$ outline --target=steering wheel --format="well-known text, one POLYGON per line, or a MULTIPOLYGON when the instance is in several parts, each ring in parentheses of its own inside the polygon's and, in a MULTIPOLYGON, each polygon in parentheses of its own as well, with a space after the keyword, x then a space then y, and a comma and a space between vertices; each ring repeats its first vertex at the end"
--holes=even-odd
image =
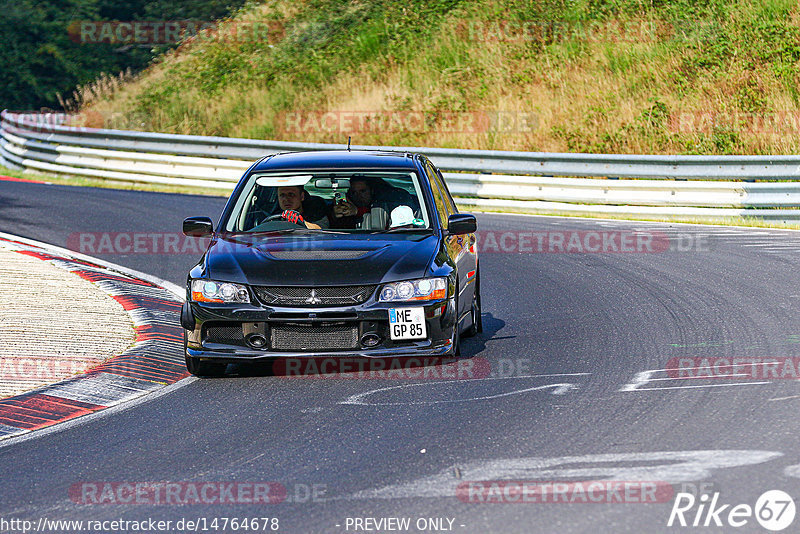
POLYGON ((263 209, 259 207, 254 206, 248 213, 246 217, 244 226, 254 227, 266 221, 266 219, 258 219, 261 215, 269 217, 270 213, 263 209))
MULTIPOLYGON (((269 222, 278 220, 282 220, 288 223, 289 221, 285 219, 283 219, 282 214, 275 214, 268 217, 263 221, 262 220, 262 224, 265 222, 269 222)), ((299 221, 295 224, 302 226, 305 226, 305 222, 299 221)))

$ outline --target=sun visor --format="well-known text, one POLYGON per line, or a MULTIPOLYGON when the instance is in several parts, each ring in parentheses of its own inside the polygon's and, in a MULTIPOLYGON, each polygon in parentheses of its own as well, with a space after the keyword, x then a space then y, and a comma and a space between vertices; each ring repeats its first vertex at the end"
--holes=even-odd
POLYGON ((262 187, 273 187, 296 186, 305 186, 313 177, 313 175, 291 175, 287 176, 265 175, 257 178, 256 180, 256 184, 262 187))

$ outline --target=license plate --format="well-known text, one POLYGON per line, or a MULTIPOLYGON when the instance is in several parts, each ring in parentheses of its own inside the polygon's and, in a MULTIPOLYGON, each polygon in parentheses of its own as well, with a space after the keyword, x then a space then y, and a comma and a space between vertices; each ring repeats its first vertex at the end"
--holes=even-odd
POLYGON ((392 340, 402 340, 423 339, 427 337, 425 320, 423 308, 402 308, 398 309, 389 309, 390 329, 390 336, 392 340))

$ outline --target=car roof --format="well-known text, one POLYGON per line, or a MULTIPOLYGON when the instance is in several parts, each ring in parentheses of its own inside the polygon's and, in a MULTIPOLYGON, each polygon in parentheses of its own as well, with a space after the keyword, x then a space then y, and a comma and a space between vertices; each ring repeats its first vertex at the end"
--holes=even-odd
POLYGON ((362 170, 376 168, 374 169, 392 168, 415 169, 414 159, 416 155, 408 153, 382 151, 337 150, 339 151, 314 151, 283 153, 270 156, 259 162, 253 170, 254 172, 284 170, 298 170, 357 169, 362 170))

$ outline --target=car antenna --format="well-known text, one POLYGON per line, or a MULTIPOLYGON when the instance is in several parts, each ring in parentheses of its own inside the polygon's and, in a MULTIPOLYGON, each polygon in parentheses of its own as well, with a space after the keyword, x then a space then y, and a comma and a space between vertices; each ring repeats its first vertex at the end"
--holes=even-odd
POLYGON ((352 150, 350 148, 351 140, 351 136, 348 136, 348 143, 347 148, 348 152, 352 150))

